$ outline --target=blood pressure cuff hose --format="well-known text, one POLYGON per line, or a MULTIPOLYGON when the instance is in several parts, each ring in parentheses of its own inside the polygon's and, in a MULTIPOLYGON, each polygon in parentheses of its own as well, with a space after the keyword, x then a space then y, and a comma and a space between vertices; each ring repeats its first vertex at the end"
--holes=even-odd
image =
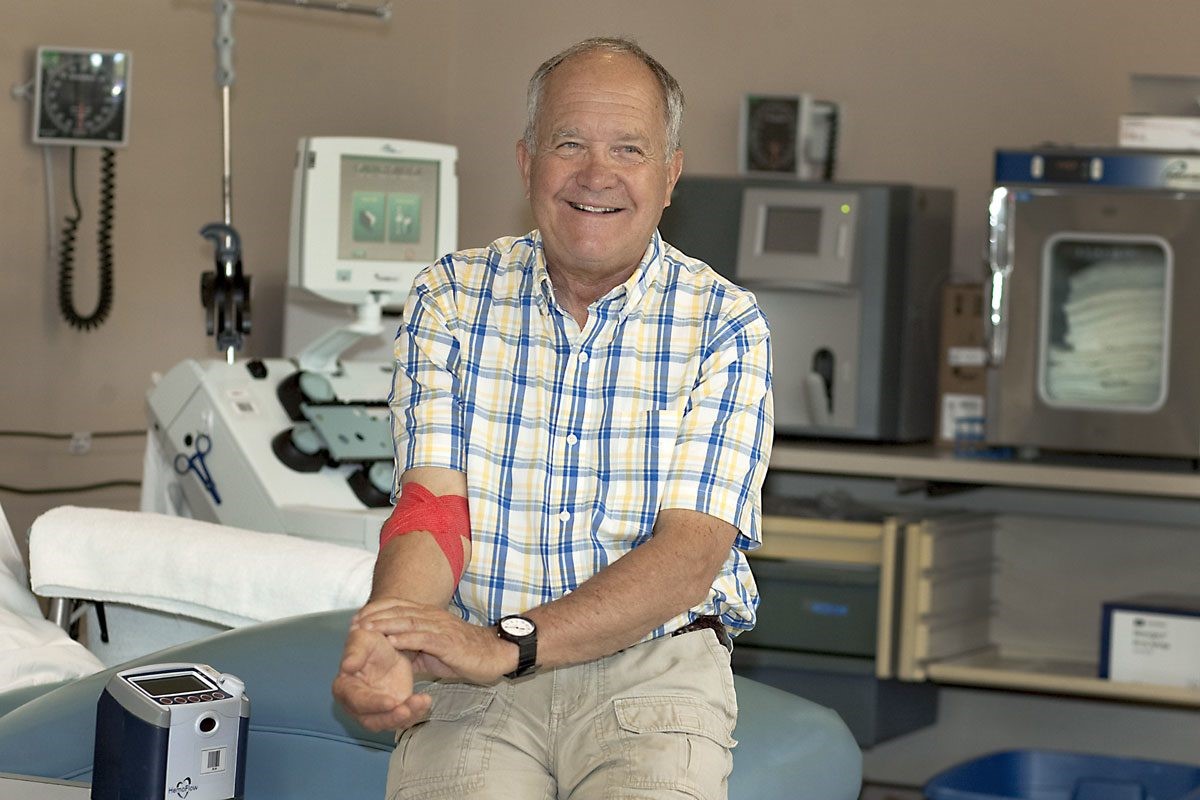
POLYGON ((470 523, 468 502, 466 498, 458 495, 435 495, 422 485, 415 482, 403 483, 401 496, 396 502, 393 512, 383 526, 380 533, 380 550, 395 537, 418 531, 427 531, 431 533, 449 563, 456 587, 464 569, 464 553, 463 538, 470 540, 470 523))

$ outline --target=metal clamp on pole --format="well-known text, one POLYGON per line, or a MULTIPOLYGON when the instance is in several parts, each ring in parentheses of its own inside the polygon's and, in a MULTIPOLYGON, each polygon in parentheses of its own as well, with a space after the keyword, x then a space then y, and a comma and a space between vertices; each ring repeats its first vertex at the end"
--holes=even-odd
POLYGON ((232 226, 221 223, 211 223, 200 229, 200 234, 213 242, 215 249, 215 269, 201 275, 201 299, 206 311, 206 334, 215 337, 217 350, 228 352, 232 363, 232 354, 243 346, 243 336, 250 333, 250 277, 243 275, 240 237, 232 226))

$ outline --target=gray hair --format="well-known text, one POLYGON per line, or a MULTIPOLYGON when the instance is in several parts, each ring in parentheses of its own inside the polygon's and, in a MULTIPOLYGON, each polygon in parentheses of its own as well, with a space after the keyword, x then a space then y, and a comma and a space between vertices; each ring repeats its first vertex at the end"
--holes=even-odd
POLYGON ((684 95, 676 79, 656 60, 631 39, 620 37, 595 37, 580 42, 551 57, 538 68, 530 79, 527 92, 527 122, 523 137, 526 148, 533 153, 537 146, 536 131, 538 117, 547 79, 556 68, 574 56, 600 50, 631 55, 635 57, 648 67, 658 81, 664 100, 667 147, 665 157, 668 161, 680 148, 680 137, 684 104, 684 95))

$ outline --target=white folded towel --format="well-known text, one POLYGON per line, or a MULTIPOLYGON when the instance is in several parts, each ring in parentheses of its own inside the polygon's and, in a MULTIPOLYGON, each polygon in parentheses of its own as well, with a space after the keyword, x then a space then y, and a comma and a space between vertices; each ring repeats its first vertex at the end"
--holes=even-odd
POLYGON ((235 627, 299 614, 361 606, 368 596, 375 556, 364 550, 282 534, 258 532, 162 514, 64 506, 39 515, 30 529, 30 575, 33 592, 46 597, 64 597, 125 603, 235 627))
POLYGON ((0 692, 18 688, 45 684, 90 674, 103 668, 103 664, 80 644, 70 639, 66 632, 43 617, 34 597, 29 590, 21 557, 3 512, 0 507, 0 692))

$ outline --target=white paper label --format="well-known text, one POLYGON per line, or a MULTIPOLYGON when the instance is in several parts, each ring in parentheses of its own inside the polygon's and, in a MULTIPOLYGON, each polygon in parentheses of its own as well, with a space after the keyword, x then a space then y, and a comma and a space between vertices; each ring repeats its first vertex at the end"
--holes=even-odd
POLYGON ((947 393, 942 398, 940 439, 948 441, 952 441, 958 438, 960 421, 973 419, 978 422, 971 424, 971 438, 981 441, 983 433, 984 397, 980 395, 947 393))
POLYGON ((1111 615, 1109 642, 1109 677, 1115 681, 1137 682, 1182 687, 1200 688, 1200 617, 1183 615, 1119 610, 1114 610, 1111 615))
POLYGON ((947 363, 952 367, 980 367, 985 366, 987 359, 985 349, 978 347, 950 347, 947 352, 947 363))

